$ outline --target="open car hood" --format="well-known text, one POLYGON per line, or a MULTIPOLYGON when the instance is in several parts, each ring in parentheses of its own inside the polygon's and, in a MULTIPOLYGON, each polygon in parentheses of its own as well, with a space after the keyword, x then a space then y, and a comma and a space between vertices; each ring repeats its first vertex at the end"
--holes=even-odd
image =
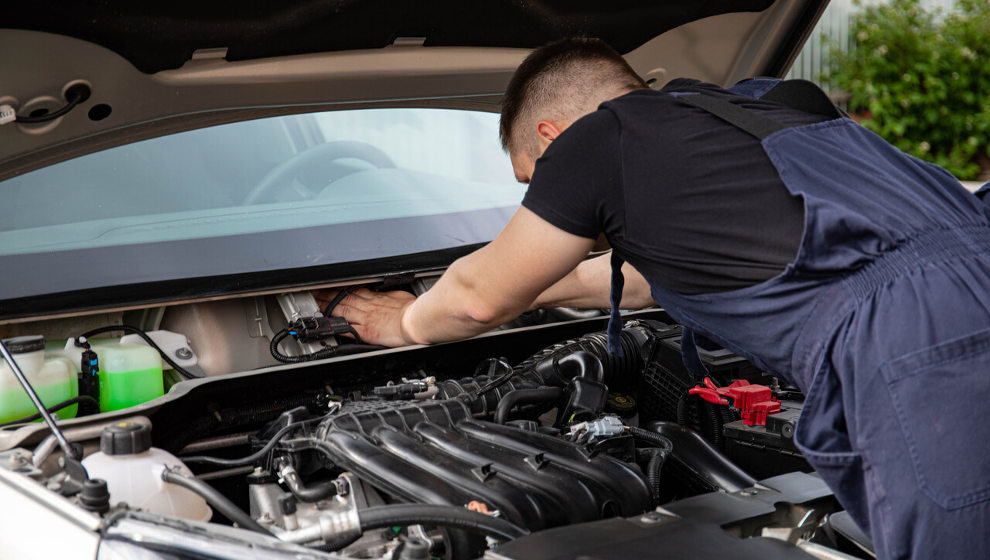
POLYGON ((496 111, 500 94, 516 66, 530 49, 563 36, 600 36, 624 54, 636 70, 658 87, 673 77, 689 76, 724 85, 752 75, 783 75, 827 2, 820 0, 794 1, 750 0, 635 2, 542 2, 377 1, 359 2, 300 0, 275 3, 253 2, 236 4, 207 0, 138 5, 122 2, 81 3, 62 1, 8 7, 0 34, 0 104, 9 104, 21 115, 63 107, 67 88, 85 82, 93 94, 65 117, 42 124, 13 123, 0 127, 0 180, 80 155, 141 139, 230 121, 355 104, 442 106, 496 111))

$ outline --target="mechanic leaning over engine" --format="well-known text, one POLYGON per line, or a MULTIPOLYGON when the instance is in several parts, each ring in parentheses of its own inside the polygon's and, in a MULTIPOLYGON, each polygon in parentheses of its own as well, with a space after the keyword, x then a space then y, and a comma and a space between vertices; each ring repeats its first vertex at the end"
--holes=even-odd
POLYGON ((942 169, 910 157, 843 115, 811 83, 750 79, 728 89, 680 78, 653 92, 616 52, 596 39, 569 39, 535 50, 515 72, 503 99, 501 134, 518 179, 530 184, 522 206, 494 242, 453 264, 433 288, 417 299, 405 292, 354 291, 337 307, 366 341, 394 346, 447 341, 479 334, 535 306, 613 307, 610 334, 617 341, 618 309, 660 304, 685 327, 684 362, 701 376, 704 368, 694 345, 697 336, 709 338, 801 388, 807 397, 794 440, 855 520, 872 535, 879 558, 990 558, 990 422, 984 417, 990 393, 990 208, 942 169), (613 248, 610 256, 583 260, 602 232, 613 248))

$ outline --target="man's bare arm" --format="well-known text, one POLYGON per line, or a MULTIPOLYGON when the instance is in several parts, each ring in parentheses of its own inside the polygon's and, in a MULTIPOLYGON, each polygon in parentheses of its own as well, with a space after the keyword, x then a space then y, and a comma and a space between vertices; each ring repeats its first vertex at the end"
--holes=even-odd
MULTIPOLYGON (((571 272, 537 297, 533 307, 569 307, 583 309, 611 307, 609 302, 611 279, 610 254, 606 254, 582 262, 571 272)), ((649 285, 643 276, 626 262, 622 269, 625 280, 621 303, 622 309, 639 309, 655 305, 651 294, 649 285)))
POLYGON ((522 206, 496 239, 481 249, 454 262, 433 287, 417 299, 405 292, 374 293, 369 290, 357 290, 339 302, 336 311, 350 322, 365 341, 392 346, 416 343, 432 343, 462 339, 484 332, 517 316, 529 308, 537 297, 578 265, 594 244, 593 240, 570 234, 550 224, 522 206))

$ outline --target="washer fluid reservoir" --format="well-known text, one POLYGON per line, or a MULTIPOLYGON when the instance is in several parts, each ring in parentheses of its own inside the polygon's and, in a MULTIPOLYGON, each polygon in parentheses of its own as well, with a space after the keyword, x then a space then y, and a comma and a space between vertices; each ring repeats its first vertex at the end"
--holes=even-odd
POLYGON ((85 458, 82 463, 91 478, 100 478, 106 480, 112 507, 124 502, 130 507, 154 513, 173 516, 196 521, 209 521, 212 516, 212 511, 203 498, 188 489, 163 481, 161 475, 166 466, 179 469, 183 474, 192 475, 191 471, 176 457, 168 452, 151 446, 150 427, 134 422, 123 421, 104 428, 100 440, 100 451, 85 458))
MULTIPOLYGON (((78 383, 75 366, 66 358, 59 356, 45 357, 45 342, 43 336, 33 335, 5 339, 4 343, 45 406, 50 407, 78 396, 78 383)), ((0 358, 0 423, 16 420, 26 417, 38 412, 30 398, 18 381, 11 368, 4 359, 0 358)), ((58 417, 63 419, 75 417, 79 405, 74 404, 57 411, 58 417)))
MULTIPOLYGON (((162 362, 157 351, 149 346, 142 344, 123 343, 115 339, 91 339, 92 349, 99 357, 99 406, 101 412, 120 410, 150 401, 164 394, 162 362)), ((82 349, 76 346, 73 339, 68 339, 62 354, 72 358, 75 364, 80 364, 82 349)))

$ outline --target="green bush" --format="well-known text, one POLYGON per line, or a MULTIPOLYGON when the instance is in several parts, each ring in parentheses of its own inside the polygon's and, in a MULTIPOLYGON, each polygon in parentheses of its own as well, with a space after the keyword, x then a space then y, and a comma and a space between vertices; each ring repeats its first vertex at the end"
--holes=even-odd
POLYGON ((954 11, 925 11, 916 0, 894 0, 887 4, 862 7, 855 17, 851 32, 856 44, 845 54, 833 45, 828 83, 850 95, 850 112, 863 112, 866 118, 862 123, 907 153, 938 164, 964 180, 976 178, 990 153, 990 3, 986 0, 957 0, 954 11))

